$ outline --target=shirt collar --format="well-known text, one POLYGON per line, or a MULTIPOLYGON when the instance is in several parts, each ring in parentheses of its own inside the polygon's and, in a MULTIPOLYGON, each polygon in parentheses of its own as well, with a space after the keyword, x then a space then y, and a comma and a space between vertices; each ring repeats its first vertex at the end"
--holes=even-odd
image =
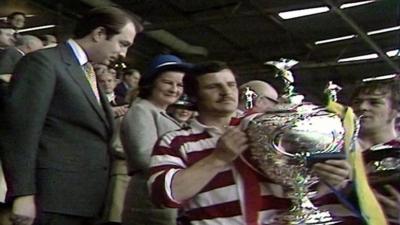
POLYGON ((25 52, 24 52, 18 48, 16 46, 16 50, 24 56, 25 54, 25 52))
MULTIPOLYGON (((203 124, 199 121, 198 122, 198 118, 193 118, 195 119, 190 120, 190 127, 196 129, 196 130, 200 130, 208 132, 211 136, 221 136, 224 132, 219 129, 219 128, 214 126, 210 126, 203 124)), ((232 117, 229 125, 227 126, 232 127, 237 127, 237 123, 236 120, 240 120, 240 118, 236 117, 232 117)))
POLYGON ((113 93, 109 93, 111 94, 106 94, 108 101, 111 102, 115 100, 115 94, 113 93))
POLYGON ((88 60, 87 56, 85 52, 82 48, 77 42, 72 39, 68 39, 67 42, 67 43, 71 48, 72 49, 75 56, 78 60, 81 66, 82 66, 88 62, 88 60))

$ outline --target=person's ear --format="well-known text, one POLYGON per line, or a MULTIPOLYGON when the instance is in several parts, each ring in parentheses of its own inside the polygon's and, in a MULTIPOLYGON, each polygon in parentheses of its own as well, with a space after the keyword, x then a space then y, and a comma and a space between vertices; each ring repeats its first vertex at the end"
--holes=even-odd
POLYGON ((106 39, 107 34, 106 33, 106 29, 103 27, 102 26, 95 28, 92 32, 92 39, 96 42, 102 41, 102 40, 106 39))
POLYGON ((254 101, 254 106, 259 106, 264 104, 263 98, 261 97, 256 97, 254 101))
POLYGON ((27 51, 30 52, 32 49, 32 44, 30 43, 29 42, 26 46, 27 51))

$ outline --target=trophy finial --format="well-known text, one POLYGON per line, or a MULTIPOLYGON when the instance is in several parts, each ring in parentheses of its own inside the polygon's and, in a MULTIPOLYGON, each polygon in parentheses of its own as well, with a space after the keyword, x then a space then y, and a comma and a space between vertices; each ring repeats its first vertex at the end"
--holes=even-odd
POLYGON ((246 110, 250 109, 254 107, 254 101, 257 96, 257 93, 250 88, 251 87, 247 87, 249 86, 245 87, 245 91, 243 92, 242 97, 245 101, 245 108, 246 110))
POLYGON ((284 89, 283 93, 282 98, 289 102, 291 104, 301 104, 304 98, 304 96, 296 93, 295 94, 293 82, 294 84, 294 78, 292 73, 289 69, 291 68, 299 62, 297 61, 292 59, 288 59, 282 58, 278 61, 268 61, 264 64, 274 66, 278 71, 275 76, 275 77, 279 77, 283 79, 284 83, 284 89))
POLYGON ((340 85, 335 84, 331 81, 329 81, 325 88, 324 92, 327 96, 329 100, 336 102, 337 102, 337 93, 343 89, 339 86, 340 85))

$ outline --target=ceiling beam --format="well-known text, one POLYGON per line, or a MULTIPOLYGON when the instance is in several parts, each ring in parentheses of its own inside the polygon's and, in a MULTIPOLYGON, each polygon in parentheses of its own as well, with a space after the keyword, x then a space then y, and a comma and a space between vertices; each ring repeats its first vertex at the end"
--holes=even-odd
MULTIPOLYGON (((258 56, 254 54, 248 49, 234 41, 229 37, 222 32, 215 28, 211 26, 210 25, 210 24, 206 22, 200 21, 198 19, 186 14, 176 5, 169 0, 166 0, 162 2, 166 4, 170 7, 175 11, 177 12, 186 19, 187 19, 187 21, 192 23, 196 25, 199 25, 210 30, 211 31, 217 34, 220 38, 224 40, 231 45, 232 45, 235 50, 244 54, 246 55, 242 57, 250 57, 250 58, 259 62, 262 62, 262 59, 258 58, 258 56)), ((238 10, 236 9, 238 8, 234 7, 234 11, 238 10)))
POLYGON ((248 3, 257 11, 258 11, 261 16, 274 24, 279 28, 284 31, 295 41, 300 41, 303 43, 304 47, 310 51, 312 51, 314 50, 314 46, 310 44, 305 42, 300 38, 293 33, 288 30, 281 21, 274 16, 270 13, 269 13, 252 0, 249 0, 248 3))
MULTIPOLYGON (((245 19, 257 17, 259 16, 259 12, 255 11, 256 10, 246 11, 242 11, 239 13, 235 13, 237 9, 233 9, 233 14, 230 14, 229 16, 221 14, 210 15, 204 16, 203 14, 200 18, 200 16, 191 16, 191 20, 192 19, 199 23, 204 24, 212 25, 217 24, 221 24, 222 22, 226 22, 227 19, 245 19)), ((188 28, 192 27, 192 24, 188 23, 186 22, 188 21, 176 20, 172 20, 166 21, 169 19, 167 18, 163 22, 159 22, 151 24, 145 24, 145 26, 146 30, 167 29, 177 29, 188 28)))
POLYGON ((339 17, 344 21, 358 34, 361 39, 375 51, 382 58, 385 63, 393 69, 396 73, 400 73, 400 69, 386 54, 366 33, 366 32, 361 29, 358 25, 357 23, 356 23, 349 17, 330 0, 324 0, 339 17))
MULTIPOLYGON (((195 46, 188 43, 178 38, 174 35, 165 30, 161 29, 159 30, 155 30, 147 32, 147 30, 143 31, 147 36, 161 43, 174 51, 183 54, 189 55, 193 55, 208 56, 208 50, 201 46, 195 46)), ((119 6, 110 0, 80 0, 94 7, 117 6, 119 6)), ((149 22, 144 21, 143 24, 149 24, 149 22)))
MULTIPOLYGON (((336 61, 324 62, 320 63, 302 62, 294 67, 293 70, 310 69, 320 68, 333 67, 339 67, 353 65, 360 65, 364 64, 367 65, 371 63, 384 62, 384 60, 382 59, 372 59, 368 60, 362 60, 349 62, 339 63, 336 61)), ((395 57, 393 61, 391 60, 393 63, 398 62, 400 61, 400 57, 395 57)), ((395 72, 398 73, 392 67, 394 73, 395 72)))

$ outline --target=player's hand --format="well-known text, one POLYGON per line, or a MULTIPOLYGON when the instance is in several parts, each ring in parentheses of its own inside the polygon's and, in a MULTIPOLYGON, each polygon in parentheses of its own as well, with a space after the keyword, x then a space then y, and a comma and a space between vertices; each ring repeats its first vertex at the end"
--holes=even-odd
POLYGON ((124 116, 127 113, 128 109, 128 105, 122 105, 124 106, 120 106, 112 107, 112 112, 113 110, 114 115, 116 118, 124 116))
POLYGON ((10 219, 13 225, 32 225, 35 219, 36 215, 36 208, 34 199, 34 195, 27 195, 29 196, 24 196, 18 197, 14 200, 11 214, 10 219))
POLYGON ((323 180, 329 184, 333 186, 336 186, 344 183, 344 182, 352 179, 351 168, 350 164, 345 160, 328 160, 322 163, 316 163, 312 168, 313 172, 316 174, 323 180))
POLYGON ((399 220, 400 218, 399 216, 400 212, 400 193, 394 187, 390 185, 386 185, 385 187, 388 192, 391 195, 384 195, 376 191, 375 190, 375 194, 377 198, 382 205, 382 208, 387 216, 390 218, 393 218, 399 220))
POLYGON ((220 138, 217 143, 215 152, 213 153, 216 158, 217 156, 217 158, 225 163, 229 163, 236 159, 238 155, 239 155, 245 150, 248 148, 248 139, 246 133, 242 131, 238 128, 229 128, 220 138))

